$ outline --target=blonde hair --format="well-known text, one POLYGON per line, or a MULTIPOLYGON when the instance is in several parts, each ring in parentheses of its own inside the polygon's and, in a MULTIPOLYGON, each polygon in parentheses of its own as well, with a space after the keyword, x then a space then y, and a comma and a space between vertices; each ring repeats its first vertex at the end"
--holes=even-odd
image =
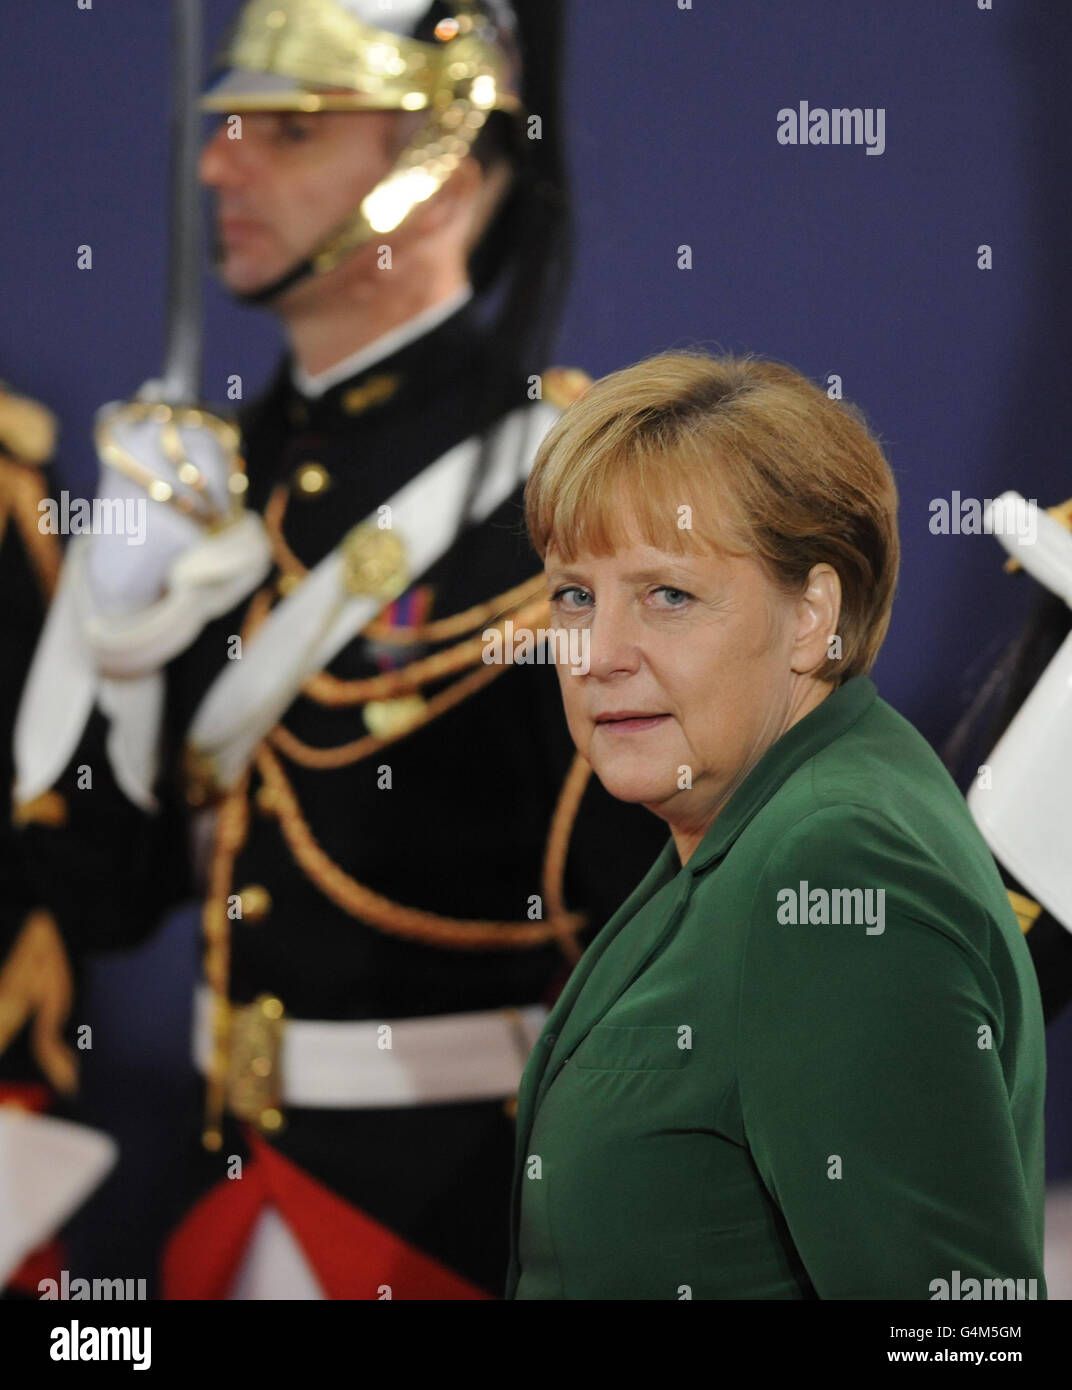
POLYGON ((855 407, 835 400, 788 366, 757 358, 678 352, 659 355, 601 379, 564 413, 541 445, 525 494, 528 531, 541 558, 551 549, 568 561, 585 552, 608 554, 621 546, 643 542, 667 551, 719 550, 760 559, 774 583, 789 593, 802 593, 813 565, 825 562, 837 572, 843 590, 838 627, 842 657, 828 657, 814 673, 818 679, 839 682, 871 669, 887 631, 899 564, 896 483, 879 445, 855 407))

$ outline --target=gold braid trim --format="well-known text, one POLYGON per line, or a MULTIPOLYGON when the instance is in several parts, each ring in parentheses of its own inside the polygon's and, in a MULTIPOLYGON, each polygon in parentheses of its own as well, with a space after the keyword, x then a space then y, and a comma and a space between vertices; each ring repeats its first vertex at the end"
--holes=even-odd
POLYGON ((548 601, 543 597, 546 581, 541 573, 484 603, 448 616, 419 625, 391 627, 381 618, 375 619, 365 630, 365 634, 373 639, 400 646, 426 642, 445 641, 487 624, 490 620, 504 617, 512 610, 540 596, 546 609, 548 601))
POLYGON ((242 635, 243 644, 248 641, 270 614, 273 604, 273 597, 271 587, 267 586, 257 591, 251 601, 243 622, 242 635))
MULTIPOLYGON (((484 645, 482 634, 459 643, 449 649, 412 662, 398 670, 385 672, 373 677, 351 680, 342 680, 322 671, 304 684, 303 693, 322 705, 341 707, 413 693, 425 685, 481 662, 484 645)), ((543 626, 550 622, 550 611, 547 599, 542 598, 508 615, 518 626, 543 626)), ((503 617, 495 626, 501 631, 507 617, 503 617)))
POLYGON ((213 1037, 212 1057, 206 1084, 204 1146, 215 1151, 222 1144, 222 1123, 226 1099, 229 1062, 230 1006, 228 996, 230 968, 230 922, 227 911, 227 902, 233 879, 234 864, 247 836, 249 822, 248 771, 241 783, 220 805, 216 813, 215 840, 209 878, 208 894, 203 908, 202 923, 205 946, 204 973, 213 997, 212 1033, 213 1037))
MULTIPOLYGON (((280 724, 257 749, 254 760, 264 784, 261 805, 276 817, 295 862, 322 893, 344 911, 383 932, 441 948, 469 950, 533 949, 554 940, 572 965, 581 955, 576 939, 587 919, 565 908, 563 882, 571 832, 591 770, 577 755, 564 783, 553 814, 542 866, 543 899, 550 920, 538 922, 505 922, 451 918, 396 903, 355 880, 325 853, 302 815, 300 804, 271 745, 299 765, 320 769, 339 769, 403 739, 492 681, 506 669, 504 664, 480 666, 428 701, 423 717, 395 735, 364 737, 336 748, 318 749, 304 744, 280 724)), ((477 637, 400 670, 357 681, 343 681, 320 672, 302 688, 323 704, 349 705, 413 690, 480 660, 483 640, 477 637)), ((524 604, 513 616, 521 627, 549 616, 540 575, 490 600, 444 619, 414 627, 382 630, 399 644, 457 636, 496 617, 505 622, 504 612, 524 604)), ((206 939, 227 938, 206 955, 206 973, 222 981, 221 1004, 225 1029, 229 939, 226 904, 235 859, 247 832, 248 810, 245 783, 240 792, 244 818, 227 836, 223 805, 212 879, 212 900, 205 910, 206 939), (207 966, 210 953, 214 961, 212 973, 207 966)), ((308 572, 287 545, 281 529, 289 492, 284 484, 271 495, 263 516, 278 567, 286 574, 301 576, 308 572)), ((272 591, 267 587, 256 594, 247 613, 244 636, 251 636, 271 611, 272 591)), ((221 1117, 226 1085, 226 1032, 217 1035, 216 1100, 221 1117)), ((364 630, 364 636, 374 635, 379 619, 364 630)))
MULTIPOLYGON (((275 754, 263 743, 256 753, 256 764, 269 794, 272 811, 295 860, 321 893, 345 912, 386 933, 431 946, 467 950, 504 949, 531 949, 556 940, 568 959, 576 960, 578 953, 574 936, 585 924, 584 916, 556 910, 547 922, 515 922, 450 918, 395 903, 355 880, 325 853, 302 816, 298 800, 275 754)), ((552 819, 553 834, 568 836, 573 816, 559 816, 558 808, 552 819)), ((562 884, 544 882, 544 903, 562 903, 562 884)), ((558 853, 545 855, 545 867, 563 868, 564 857, 558 853)))
POLYGON ((289 496, 289 490, 287 484, 280 484, 272 491, 263 513, 263 520, 277 566, 284 574, 298 578, 307 574, 308 570, 289 547, 282 532, 282 522, 286 512, 289 496))
MULTIPOLYGON (((427 642, 431 643, 445 641, 466 634, 543 593, 545 584, 544 576, 539 574, 487 601, 455 614, 414 626, 391 627, 382 617, 377 617, 363 631, 363 635, 371 639, 401 646, 427 642)), ((287 485, 281 484, 273 491, 264 510, 263 519, 277 566, 288 577, 303 578, 309 570, 291 549, 283 534, 282 525, 288 507, 289 491, 287 485)))
POLYGON ((37 505, 46 495, 42 477, 34 468, 18 462, 0 461, 0 490, 3 496, 5 513, 14 517, 22 541, 36 575, 39 586, 46 599, 51 599, 58 581, 62 557, 58 541, 55 537, 38 529, 41 516, 37 505))
POLYGON ((268 741, 295 763, 310 769, 334 770, 357 762, 379 749, 399 741, 435 719, 501 675, 507 668, 504 664, 482 666, 460 679, 428 701, 423 711, 402 729, 389 735, 366 735, 349 743, 331 748, 317 748, 304 743, 280 724, 268 735, 268 741))
MULTIPOLYGON (((590 766, 578 752, 574 758, 560 792, 552 818, 544 858, 542 877, 545 894, 544 900, 551 922, 567 913, 564 900, 564 877, 571 836, 581 802, 591 774, 590 766)), ((582 955, 574 936, 560 940, 560 946, 572 965, 582 955)))

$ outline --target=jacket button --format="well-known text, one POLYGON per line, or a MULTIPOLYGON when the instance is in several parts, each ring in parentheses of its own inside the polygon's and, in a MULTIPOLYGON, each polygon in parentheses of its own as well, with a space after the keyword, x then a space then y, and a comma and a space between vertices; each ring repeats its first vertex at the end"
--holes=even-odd
POLYGON ((242 921, 255 924, 263 920, 269 913, 272 907, 272 899, 267 889, 260 885, 254 884, 243 888, 239 894, 242 921))
POLYGON ((311 498, 320 495, 331 485, 331 475, 324 465, 318 462, 309 461, 299 466, 293 477, 294 490, 300 497, 311 498))

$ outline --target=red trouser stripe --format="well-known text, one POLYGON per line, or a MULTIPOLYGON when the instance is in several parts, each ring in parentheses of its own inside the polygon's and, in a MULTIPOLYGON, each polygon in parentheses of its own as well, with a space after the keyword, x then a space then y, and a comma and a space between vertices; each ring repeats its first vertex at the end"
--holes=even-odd
POLYGON ((243 1177, 221 1181, 194 1205, 169 1240, 163 1262, 163 1296, 170 1299, 221 1299, 228 1295, 260 1212, 266 1204, 274 1205, 292 1231, 329 1299, 374 1300, 384 1297, 385 1286, 395 1300, 484 1300, 491 1296, 347 1202, 251 1133, 247 1136, 253 1153, 243 1165, 243 1177))

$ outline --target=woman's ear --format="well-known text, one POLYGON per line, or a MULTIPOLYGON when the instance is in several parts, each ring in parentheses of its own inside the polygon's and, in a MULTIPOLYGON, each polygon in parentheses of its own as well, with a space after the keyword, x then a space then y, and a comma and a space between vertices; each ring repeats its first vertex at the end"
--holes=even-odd
POLYGON ((838 574, 829 564, 821 563, 812 567, 803 592, 796 602, 797 627, 793 648, 791 670, 801 674, 808 674, 819 668, 829 658, 829 641, 837 632, 841 603, 841 586, 838 574))

